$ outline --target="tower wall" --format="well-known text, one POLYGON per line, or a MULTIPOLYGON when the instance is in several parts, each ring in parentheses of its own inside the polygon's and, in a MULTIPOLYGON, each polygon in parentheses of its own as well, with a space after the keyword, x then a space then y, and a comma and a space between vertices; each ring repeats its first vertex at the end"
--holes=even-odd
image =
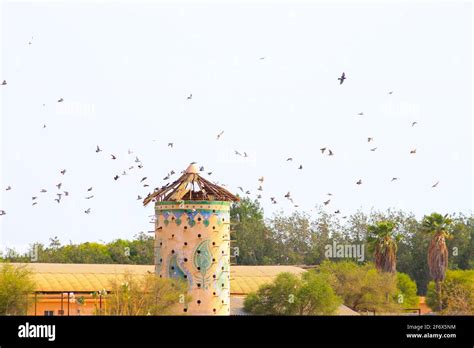
POLYGON ((230 315, 230 202, 216 201, 174 201, 172 202, 157 202, 155 206, 156 221, 155 226, 155 271, 161 278, 171 278, 185 280, 188 284, 188 293, 191 297, 191 301, 179 305, 181 313, 195 315, 230 315))

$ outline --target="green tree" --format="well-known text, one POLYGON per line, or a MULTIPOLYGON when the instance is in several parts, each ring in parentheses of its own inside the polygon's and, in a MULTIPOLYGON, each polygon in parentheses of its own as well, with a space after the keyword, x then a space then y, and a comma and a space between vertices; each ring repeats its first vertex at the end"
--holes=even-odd
POLYGON ((108 315, 132 316, 139 315, 158 315, 177 314, 178 307, 190 301, 191 297, 187 293, 187 284, 181 281, 159 278, 154 274, 140 275, 136 275, 128 273, 118 277, 110 282, 110 293, 105 296, 106 303, 105 314, 108 315))
POLYGON ((435 309, 441 301, 442 306, 439 312, 441 314, 456 315, 474 315, 474 270, 447 270, 445 281, 441 285, 441 292, 442 296, 440 301, 438 294, 440 292, 436 289, 436 285, 433 281, 429 283, 426 299, 428 306, 435 309))
POLYGON ((418 308, 419 304, 419 298, 417 295, 417 288, 416 284, 407 274, 403 273, 397 273, 397 283, 398 293, 396 297, 396 301, 401 304, 402 308, 418 308))
POLYGON ((236 262, 240 264, 255 265, 269 263, 273 263, 270 232, 265 225, 263 214, 263 210, 257 200, 253 201, 248 198, 244 198, 239 202, 233 203, 230 210, 231 220, 234 225, 233 232, 230 238, 236 242, 232 246, 231 255, 236 256, 236 262))
POLYGON ((430 274, 436 285, 436 288, 439 300, 438 309, 442 311, 442 305, 441 282, 444 281, 446 272, 448 265, 448 250, 446 246, 446 239, 451 238, 449 230, 452 221, 447 214, 443 216, 437 213, 433 213, 429 216, 425 216, 423 220, 423 231, 432 236, 432 238, 428 250, 428 265, 430 272, 430 274))
POLYGON ((31 273, 26 266, 14 266, 8 263, 0 263, 0 315, 26 315, 28 308, 28 298, 33 293, 35 286, 31 273))
POLYGON ((390 221, 381 221, 374 225, 368 225, 368 235, 367 237, 369 245, 374 252, 375 260, 375 265, 378 271, 390 273, 396 273, 396 264, 397 242, 399 240, 399 236, 394 235, 395 224, 390 221))
POLYGON ((257 292, 251 293, 247 296, 244 302, 244 307, 247 312, 258 315, 325 315, 334 314, 338 307, 341 303, 341 299, 336 296, 333 290, 328 284, 326 276, 312 272, 307 272, 300 276, 289 273, 282 273, 277 276, 273 283, 261 286, 257 292))
POLYGON ((374 310, 381 313, 396 312, 400 310, 400 305, 394 300, 398 291, 397 287, 396 276, 390 273, 383 273, 376 270, 373 264, 369 263, 364 265, 359 265, 352 261, 342 261, 338 262, 324 261, 316 270, 328 276, 329 282, 337 295, 341 297, 345 305, 356 311, 370 311, 374 310))

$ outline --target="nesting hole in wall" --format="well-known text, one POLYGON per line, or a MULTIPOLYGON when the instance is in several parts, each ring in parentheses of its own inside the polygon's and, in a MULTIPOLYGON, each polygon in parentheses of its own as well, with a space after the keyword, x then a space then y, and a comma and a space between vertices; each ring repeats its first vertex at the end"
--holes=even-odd
POLYGON ((188 227, 186 226, 184 226, 184 230, 187 230, 188 227))
POLYGON ((183 311, 186 312, 187 312, 187 308, 184 308, 183 311))
POLYGON ((215 230, 215 226, 212 226, 212 229, 215 230))
POLYGON ((160 246, 162 246, 162 244, 164 243, 160 242, 160 246))
POLYGON ((198 267, 197 266, 197 270, 200 270, 202 268, 198 267))
POLYGON ((162 278, 162 275, 159 275, 160 278, 162 278))
POLYGON ((184 245, 187 246, 187 242, 184 242, 184 245))
POLYGON ((217 260, 214 258, 213 257, 212 262, 215 262, 217 260))
POLYGON ((187 262, 189 260, 186 258, 184 258, 184 262, 187 262))
POLYGON ((175 269, 173 265, 171 268, 171 270, 174 270, 175 269))
POLYGON ((213 292, 214 297, 216 294, 216 292, 213 292))
POLYGON ((215 213, 216 211, 217 210, 213 209, 212 212, 215 213))
POLYGON ((202 220, 201 217, 197 217, 199 218, 196 220, 201 221, 202 220))
POLYGON ((212 242, 212 244, 214 247, 216 243, 214 242, 212 242))
POLYGON ((201 234, 198 234, 198 238, 201 238, 201 234))
POLYGON ((174 238, 174 234, 172 234, 171 238, 174 238))
POLYGON ((200 254, 202 252, 199 250, 197 250, 197 253, 200 254))
POLYGON ((187 275, 183 275, 184 279, 187 279, 187 275))
POLYGON ((197 304, 201 304, 201 300, 197 300, 197 304))
POLYGON ((214 314, 216 312, 216 308, 214 308, 213 310, 214 314))
POLYGON ((213 276, 214 280, 216 277, 215 273, 213 276))
POLYGON ((200 288, 201 286, 201 284, 199 283, 197 283, 197 287, 200 288))
POLYGON ((173 249, 172 251, 171 251, 173 255, 175 252, 173 249))

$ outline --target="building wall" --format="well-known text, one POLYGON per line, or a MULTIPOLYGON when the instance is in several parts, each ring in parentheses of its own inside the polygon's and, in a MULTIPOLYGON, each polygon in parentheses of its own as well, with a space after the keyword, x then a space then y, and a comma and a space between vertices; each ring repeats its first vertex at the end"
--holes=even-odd
POLYGON ((230 315, 230 202, 208 201, 182 201, 180 202, 157 202, 155 206, 156 217, 155 228, 155 271, 160 277, 178 279, 188 282, 190 301, 186 303, 180 303, 180 310, 183 314, 200 315, 230 315))

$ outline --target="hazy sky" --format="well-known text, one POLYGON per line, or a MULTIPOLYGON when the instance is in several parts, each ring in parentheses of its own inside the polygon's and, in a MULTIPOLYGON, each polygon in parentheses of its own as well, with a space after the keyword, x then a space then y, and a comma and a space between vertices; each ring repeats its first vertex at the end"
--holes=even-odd
POLYGON ((154 213, 151 205, 145 209, 137 198, 166 183, 162 180, 172 168, 179 174, 192 160, 214 173, 206 178, 226 184, 236 194, 238 185, 256 195, 259 176, 265 177, 262 203, 267 217, 280 208, 290 213, 296 208, 283 197, 289 190, 299 209, 307 212, 333 195, 327 211, 340 210, 343 216, 359 210, 399 208, 421 215, 436 211, 469 213, 473 210, 472 87, 472 15, 470 3, 411 3, 407 2, 346 4, 304 3, 150 3, 20 3, 2 2, 0 81, 7 80, 7 86, 0 86, 1 110, 0 209, 8 213, 0 218, 0 250, 8 245, 22 250, 30 243, 58 236, 63 243, 131 238, 138 232, 152 230, 148 216, 154 213), (319 152, 320 147, 329 147, 335 154, 332 158, 319 152), (57 192, 69 191, 59 204, 54 201, 57 192), (337 79, 344 71, 348 79, 341 86, 337 79), (114 182, 113 177, 125 170, 129 173, 114 182), (233 151, 247 152, 248 158, 236 156, 233 151), (137 169, 136 156, 143 162, 143 169, 137 169), (147 175, 148 189, 139 180, 147 175), (32 196, 38 196, 38 205, 32 206, 32 196), (277 206, 270 203, 270 196, 277 198, 277 206), (97 155, 96 144, 104 150, 97 155), (61 191, 54 186, 61 182, 61 191))

